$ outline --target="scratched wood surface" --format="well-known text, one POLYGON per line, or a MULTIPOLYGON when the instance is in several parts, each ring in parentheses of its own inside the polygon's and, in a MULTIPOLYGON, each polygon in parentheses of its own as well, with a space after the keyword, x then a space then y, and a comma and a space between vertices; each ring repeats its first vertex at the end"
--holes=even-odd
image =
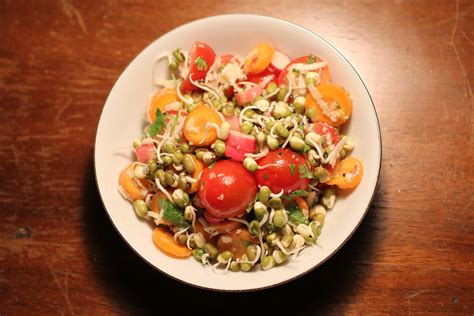
POLYGON ((306 1, 273 3, 269 1, 81 1, 77 0, 47 1, 10 1, 0 0, 0 315, 43 314, 142 314, 162 312, 167 305, 183 311, 211 311, 230 310, 238 304, 244 312, 259 311, 268 313, 280 311, 295 314, 360 314, 385 313, 474 314, 473 220, 474 164, 473 82, 474 2, 469 0, 451 1, 306 1), (274 289, 256 293, 235 295, 202 291, 170 280, 145 264, 126 246, 108 220, 97 193, 93 171, 93 147, 96 127, 103 104, 116 79, 133 57, 155 38, 186 22, 205 16, 234 12, 255 13, 287 19, 318 33, 338 47, 358 69, 373 96, 380 119, 383 142, 383 162, 379 189, 367 217, 350 241, 328 262, 302 279, 274 289), (169 302, 183 300, 179 305, 169 302))

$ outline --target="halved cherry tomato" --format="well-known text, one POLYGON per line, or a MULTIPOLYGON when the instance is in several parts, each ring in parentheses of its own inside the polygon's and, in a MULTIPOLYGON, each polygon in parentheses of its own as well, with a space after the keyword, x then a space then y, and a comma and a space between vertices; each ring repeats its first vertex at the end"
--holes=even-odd
POLYGON ((334 174, 328 182, 325 182, 329 185, 336 185, 342 189, 348 189, 356 187, 360 182, 362 178, 363 174, 363 165, 361 161, 355 158, 351 157, 347 157, 339 162, 339 164, 335 170, 334 174))
POLYGON ((151 188, 150 183, 145 180, 139 180, 134 177, 134 172, 131 164, 120 173, 119 178, 119 184, 126 192, 132 200, 143 199, 145 198, 151 188), (138 181, 141 185, 141 186, 137 183, 138 181))
MULTIPOLYGON (((289 69, 290 66, 297 63, 301 63, 306 64, 309 58, 311 58, 311 55, 306 56, 300 57, 292 61, 285 69, 280 72, 278 79, 278 85, 280 86, 284 86, 288 85, 286 76, 287 76, 289 69)), ((330 81, 330 73, 329 66, 325 65, 327 66, 324 67, 319 70, 320 78, 320 83, 325 83, 330 81)), ((317 57, 314 61, 315 62, 321 61, 322 60, 317 57)))
POLYGON ((190 52, 189 57, 188 64, 189 68, 189 72, 188 76, 183 84, 182 83, 181 89, 183 92, 196 91, 200 89, 190 82, 190 78, 191 76, 193 81, 204 79, 211 66, 212 66, 215 60, 216 55, 214 51, 211 47, 204 43, 196 41, 193 46, 190 52))
POLYGON ((340 136, 338 131, 337 130, 337 129, 332 126, 325 123, 323 123, 317 122, 319 123, 309 124, 308 129, 308 131, 312 131, 322 136, 325 136, 326 138, 330 137, 333 144, 337 144, 340 140, 340 136))
POLYGON ((221 65, 226 65, 226 64, 235 62, 239 64, 240 66, 240 61, 237 57, 232 54, 225 54, 220 57, 221 59, 221 65))
POLYGON ((266 87, 270 82, 274 81, 276 77, 275 73, 270 72, 267 67, 263 72, 262 72, 256 75, 250 74, 247 76, 247 80, 246 81, 252 82, 257 84, 262 88, 266 88, 266 87))
POLYGON ((206 123, 215 123, 219 125, 223 122, 215 110, 211 109, 209 106, 201 104, 195 107, 187 116, 184 123, 183 132, 184 137, 191 143, 196 145, 205 146, 211 145, 216 140, 217 136, 216 132, 214 128, 210 128, 206 130, 206 123))
POLYGON ((246 209, 256 196, 257 189, 254 177, 238 162, 227 160, 222 160, 217 162, 210 168, 205 168, 203 172, 201 186, 199 193, 199 197, 202 204, 210 214, 217 218, 221 218, 238 217, 245 213, 246 209))
POLYGON ((156 109, 160 109, 162 113, 166 112, 166 105, 179 101, 179 98, 175 89, 162 89, 154 94, 150 105, 147 114, 148 121, 151 123, 155 121, 156 115, 156 109))
POLYGON ((158 227, 154 229, 152 235, 152 239, 156 247, 161 251, 170 256, 177 258, 184 258, 188 257, 192 254, 191 250, 184 245, 178 244, 174 239, 171 233, 166 228, 162 227, 158 227))
POLYGON ((299 189, 305 189, 309 183, 309 179, 300 177, 300 167, 309 171, 310 167, 306 159, 303 155, 296 153, 289 149, 280 149, 275 151, 271 151, 268 155, 258 161, 258 166, 271 165, 276 164, 277 166, 268 167, 264 169, 260 169, 255 172, 255 177, 259 186, 268 186, 273 193, 277 194, 283 189, 286 194, 299 189))
POLYGON ((261 43, 248 54, 244 62, 244 72, 250 74, 259 74, 267 68, 271 62, 275 50, 270 44, 266 43, 261 43))
POLYGON ((217 246, 219 252, 227 251, 231 251, 234 255, 234 259, 240 258, 247 253, 247 247, 252 244, 258 244, 258 239, 250 234, 247 229, 244 228, 240 229, 240 228, 228 234, 221 234, 218 239, 217 246))
MULTIPOLYGON (((335 118, 330 118, 313 97, 310 93, 306 97, 305 105, 306 109, 315 109, 317 114, 315 118, 317 122, 323 122, 333 126, 340 126, 348 120, 352 111, 352 101, 348 93, 341 86, 331 83, 324 83, 326 84, 321 84, 316 87, 323 100, 329 108, 329 111, 336 113, 335 118)), ((314 117, 310 119, 314 122, 314 117)))

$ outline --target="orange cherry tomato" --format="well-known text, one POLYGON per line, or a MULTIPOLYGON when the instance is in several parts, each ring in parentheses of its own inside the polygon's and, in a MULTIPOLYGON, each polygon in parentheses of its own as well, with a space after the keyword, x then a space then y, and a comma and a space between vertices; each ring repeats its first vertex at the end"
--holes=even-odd
POLYGON ((250 234, 247 229, 243 228, 244 229, 238 229, 228 234, 224 234, 220 235, 217 243, 217 247, 220 252, 227 251, 231 251, 234 255, 234 259, 239 258, 243 255, 247 253, 247 247, 252 244, 258 244, 258 238, 250 234))
POLYGON ((147 115, 148 121, 151 123, 155 121, 156 117, 156 109, 160 109, 162 113, 166 112, 166 106, 171 103, 179 101, 179 98, 177 94, 175 89, 162 89, 155 93, 150 104, 147 115))
POLYGON ((132 166, 132 163, 122 171, 119 176, 119 184, 126 192, 132 200, 143 199, 145 198, 152 186, 145 180, 139 180, 135 178, 132 166))
POLYGON ((184 137, 191 143, 195 145, 206 146, 211 145, 216 140, 217 136, 216 130, 213 128, 208 128, 206 132, 206 127, 207 123, 215 123, 219 125, 223 122, 217 113, 207 105, 202 104, 195 107, 187 116, 185 120, 183 131, 184 137))
POLYGON ((323 110, 320 104, 314 99, 310 93, 306 96, 305 106, 307 110, 312 108, 316 110, 316 117, 311 118, 312 121, 324 122, 332 126, 340 126, 348 120, 352 111, 352 101, 348 93, 341 86, 331 83, 324 83, 326 84, 321 84, 316 87, 323 101, 324 101, 329 109, 323 110), (329 117, 327 111, 334 112, 335 117, 329 117))
POLYGON ((172 235, 166 228, 162 227, 158 227, 154 229, 152 235, 152 239, 155 245, 159 250, 168 255, 177 258, 184 258, 188 257, 192 254, 191 250, 184 245, 178 244, 174 239, 172 235))
POLYGON ((224 221, 217 223, 212 224, 212 225, 216 230, 219 234, 226 234, 230 233, 235 230, 242 226, 242 224, 238 222, 229 220, 225 221, 224 221))
POLYGON ((258 74, 266 69, 270 64, 272 60, 275 50, 270 44, 266 43, 261 43, 248 54, 244 62, 244 72, 250 74, 258 74))
POLYGON ((333 175, 327 184, 332 185, 336 185, 342 189, 350 189, 356 187, 360 182, 362 178, 364 170, 363 165, 361 161, 355 158, 351 157, 347 157, 339 162, 339 163, 335 170, 333 175))

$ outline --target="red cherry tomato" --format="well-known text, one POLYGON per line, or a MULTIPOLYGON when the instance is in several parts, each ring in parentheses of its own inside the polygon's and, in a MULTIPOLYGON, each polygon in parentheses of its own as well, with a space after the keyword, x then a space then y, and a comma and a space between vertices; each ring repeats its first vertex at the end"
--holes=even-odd
POLYGON ((310 124, 308 127, 308 131, 312 131, 322 136, 325 136, 326 138, 330 137, 333 144, 337 144, 340 140, 340 136, 336 128, 325 123, 324 123, 318 122, 320 123, 310 124))
POLYGON ((240 65, 240 60, 235 56, 231 54, 225 54, 221 56, 221 65, 225 65, 229 63, 236 62, 240 65))
POLYGON ((205 167, 201 180, 201 187, 199 193, 199 197, 203 205, 210 214, 216 218, 222 218, 237 217, 244 214, 246 209, 256 196, 257 189, 254 177, 238 162, 227 160, 223 160, 216 163, 211 169, 205 167))
POLYGON ((196 91, 200 89, 193 85, 190 80, 191 75, 193 81, 204 79, 208 71, 213 64, 215 60, 216 55, 212 48, 206 44, 201 42, 196 41, 193 46, 190 53, 188 62, 189 64, 189 72, 188 76, 185 81, 181 87, 182 92, 196 91))
POLYGON ((305 189, 309 183, 309 179, 300 177, 300 166, 310 171, 310 167, 306 159, 303 155, 296 153, 289 149, 280 149, 275 151, 271 151, 267 156, 258 161, 258 165, 262 166, 270 164, 275 164, 279 166, 273 166, 262 169, 258 169, 255 173, 256 180, 259 186, 268 186, 273 193, 278 193, 283 189, 287 193, 300 189, 305 189))
MULTIPOLYGON (((294 60, 283 69, 280 73, 278 79, 278 84, 279 86, 283 85, 285 86, 287 85, 287 81, 286 77, 288 73, 288 69, 292 64, 299 63, 307 63, 308 59, 312 56, 310 55, 306 56, 300 57, 294 60)), ((325 83, 330 81, 330 73, 329 68, 326 64, 326 66, 320 70, 320 83, 325 83)), ((317 58, 313 61, 315 62, 320 61, 322 60, 316 57, 317 58)))
MULTIPOLYGON (((330 138, 332 143, 335 145, 341 141, 340 136, 336 128, 325 123, 317 122, 319 123, 310 124, 308 127, 307 132, 312 131, 320 135, 321 135, 327 139, 330 138)), ((331 175, 333 174, 335 169, 338 164, 340 159, 337 159, 337 160, 334 166, 332 166, 329 164, 323 164, 323 166, 329 173, 331 175)), ((323 148, 327 148, 327 145, 324 145, 323 148)))
POLYGON ((256 75, 250 74, 248 74, 246 82, 247 81, 252 82, 257 84, 261 86, 261 88, 265 88, 271 81, 275 81, 276 77, 277 74, 273 73, 267 68, 267 69, 260 73, 256 75))

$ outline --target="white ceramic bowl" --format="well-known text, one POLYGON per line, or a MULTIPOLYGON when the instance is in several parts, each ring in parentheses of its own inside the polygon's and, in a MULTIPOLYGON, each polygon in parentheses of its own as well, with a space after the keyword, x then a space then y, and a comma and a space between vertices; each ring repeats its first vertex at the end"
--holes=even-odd
MULTIPOLYGON (((197 287, 225 291, 242 291, 263 289, 287 282, 303 275, 318 266, 334 254, 349 238, 361 222, 375 193, 381 162, 381 137, 376 112, 366 87, 352 66, 334 47, 317 35, 297 25, 274 18, 254 15, 224 15, 202 19, 180 26, 153 42, 136 57, 121 75, 113 87, 103 109, 97 131, 95 149, 95 169, 98 186, 104 206, 113 224, 123 238, 138 255, 155 268, 171 277, 197 287), (130 203, 124 200, 118 192, 118 176, 120 171, 132 161, 131 141, 143 132, 143 118, 150 94, 153 90, 152 74, 155 56, 179 47, 189 49, 195 40, 206 42, 219 54, 234 53, 243 57, 259 42, 267 41, 293 58, 313 52, 329 63, 333 82, 343 86, 349 91, 353 99, 353 113, 345 132, 353 137, 356 147, 352 155, 362 160, 365 167, 364 179, 352 193, 338 199, 334 209, 328 213, 326 223, 318 240, 321 247, 315 246, 305 249, 294 262, 266 271, 244 272, 215 275, 209 266, 204 267, 192 258, 181 260, 170 258, 156 249, 151 240, 152 226, 137 218, 130 203)), ((158 70, 166 74, 166 62, 158 70)))

